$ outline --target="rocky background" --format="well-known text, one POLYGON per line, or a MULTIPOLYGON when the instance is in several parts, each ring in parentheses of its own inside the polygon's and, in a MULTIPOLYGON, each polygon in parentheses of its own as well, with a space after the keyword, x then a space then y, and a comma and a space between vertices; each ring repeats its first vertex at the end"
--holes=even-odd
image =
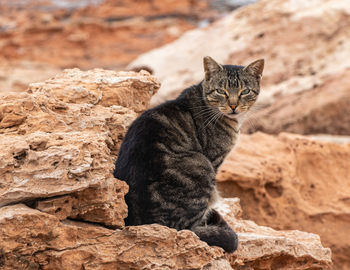
POLYGON ((0 4, 0 269, 293 269, 350 269, 350 118, 350 2, 346 0, 289 1, 283 0, 239 1, 108 0, 39 1, 3 0, 0 4), (125 132, 136 116, 149 107, 176 96, 182 89, 202 79, 202 59, 206 54, 223 63, 243 65, 259 58, 265 58, 266 63, 259 103, 244 127, 240 142, 221 167, 217 180, 224 200, 216 207, 239 234, 240 247, 233 255, 225 254, 220 248, 210 247, 189 231, 178 231, 157 225, 125 227, 123 220, 127 215, 127 207, 123 199, 129 188, 124 182, 113 178, 112 171, 125 132))

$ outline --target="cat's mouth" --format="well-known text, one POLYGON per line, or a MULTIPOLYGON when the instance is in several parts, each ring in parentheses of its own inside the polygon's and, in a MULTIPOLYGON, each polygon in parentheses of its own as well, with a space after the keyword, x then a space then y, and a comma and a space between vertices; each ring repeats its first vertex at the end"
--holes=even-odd
POLYGON ((226 113, 226 116, 232 119, 236 119, 239 113, 237 112, 229 112, 231 113, 226 113))

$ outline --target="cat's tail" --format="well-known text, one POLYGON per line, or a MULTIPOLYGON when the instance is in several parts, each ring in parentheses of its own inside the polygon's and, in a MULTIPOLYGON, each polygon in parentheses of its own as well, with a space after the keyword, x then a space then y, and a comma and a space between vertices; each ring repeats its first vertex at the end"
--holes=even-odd
POLYGON ((237 235, 233 230, 220 215, 215 210, 211 210, 214 211, 211 213, 209 218, 205 224, 194 227, 192 230, 200 239, 206 243, 211 246, 218 246, 222 248, 227 252, 231 253, 235 251, 238 247, 238 239, 237 235))

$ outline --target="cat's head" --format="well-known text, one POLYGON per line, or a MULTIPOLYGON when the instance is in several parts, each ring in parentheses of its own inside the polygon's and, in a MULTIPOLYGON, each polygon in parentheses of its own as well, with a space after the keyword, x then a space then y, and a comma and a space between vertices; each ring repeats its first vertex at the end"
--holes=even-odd
POLYGON ((235 118, 247 112, 256 101, 260 91, 260 79, 261 79, 264 66, 264 60, 262 59, 253 62, 247 66, 221 65, 208 56, 203 59, 205 75, 205 79, 202 83, 204 94, 208 104, 216 108, 221 112, 231 118, 235 118))

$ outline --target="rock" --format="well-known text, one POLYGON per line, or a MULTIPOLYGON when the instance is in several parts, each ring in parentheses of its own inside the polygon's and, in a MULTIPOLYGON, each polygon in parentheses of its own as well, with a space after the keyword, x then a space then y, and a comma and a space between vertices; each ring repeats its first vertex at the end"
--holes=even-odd
POLYGON ((319 141, 302 136, 283 133, 276 137, 260 133, 256 133, 252 135, 242 135, 237 148, 230 154, 221 167, 217 177, 219 188, 223 196, 228 197, 238 196, 241 200, 244 218, 250 219, 262 225, 269 226, 279 230, 295 229, 319 234, 324 245, 331 248, 336 269, 348 269, 350 265, 349 226, 350 211, 349 196, 350 184, 347 180, 350 173, 350 143, 338 144, 330 142, 319 141))
POLYGON ((117 72, 108 70, 96 69, 88 71, 82 71, 76 68, 74 69, 66 70, 61 74, 54 78, 47 80, 42 83, 35 83, 31 84, 28 91, 33 92, 41 93, 42 95, 55 97, 60 101, 68 103, 100 105, 108 107, 108 106, 117 105, 125 107, 139 113, 149 107, 149 100, 156 92, 160 86, 157 80, 145 71, 141 71, 136 77, 134 72, 117 72))
POLYGON ((277 134, 282 131, 303 134, 316 134, 318 133, 344 135, 350 135, 350 68, 342 72, 326 76, 322 79, 323 83, 305 91, 277 98, 273 104, 253 114, 253 125, 249 126, 249 121, 244 131, 251 133, 257 131, 264 131, 262 132, 277 134))
POLYGON ((265 58, 266 62, 262 84, 264 90, 261 94, 260 101, 269 105, 276 99, 276 95, 286 95, 311 88, 315 84, 322 82, 322 77, 327 74, 339 73, 350 66, 349 53, 350 40, 346 37, 350 36, 350 9, 347 0, 307 1, 303 2, 299 1, 292 2, 287 0, 262 0, 254 4, 243 7, 234 11, 222 19, 203 29, 197 29, 186 32, 177 40, 139 56, 128 67, 133 68, 140 66, 148 66, 161 81, 162 87, 152 101, 154 105, 174 97, 183 89, 202 80, 203 76, 202 58, 208 54, 221 63, 245 65, 256 59, 265 58))
POLYGON ((114 269, 199 269, 214 270, 215 265, 221 265, 224 270, 232 269, 229 264, 224 258, 224 252, 219 248, 212 248, 200 240, 190 231, 178 231, 159 225, 148 225, 124 228, 123 230, 111 230, 98 226, 79 222, 69 221, 61 222, 55 216, 40 212, 22 205, 13 205, 0 208, 0 239, 2 239, 0 262, 2 269, 22 269, 26 267, 30 269, 114 269))
POLYGON ((324 248, 321 244, 320 237, 317 235, 294 230, 292 231, 277 231, 267 227, 259 226, 254 222, 247 220, 242 220, 240 217, 242 211, 240 207, 238 198, 226 199, 218 206, 219 213, 221 213, 238 234, 239 242, 239 246, 237 252, 233 255, 228 256, 232 266, 235 269, 309 269, 313 268, 326 269, 330 269, 331 263, 331 252, 329 248, 324 248))
POLYGON ((7 206, 0 208, 0 238, 4 241, 1 247, 0 264, 4 269, 20 269, 24 267, 32 267, 29 269, 163 269, 201 269, 205 270, 254 269, 263 268, 268 269, 308 269, 312 267, 322 269, 329 269, 330 262, 330 250, 322 247, 318 236, 297 231, 285 232, 278 232, 266 227, 260 227, 250 221, 244 221, 235 216, 240 210, 237 199, 230 199, 220 205, 221 211, 238 232, 240 243, 238 251, 233 255, 224 254, 223 249, 216 247, 210 247, 205 243, 199 240, 195 234, 187 230, 177 231, 157 224, 127 227, 121 230, 112 230, 90 224, 67 220, 60 222, 58 218, 53 215, 41 212, 21 204, 7 206))
POLYGON ((52 214, 61 219, 71 218, 101 223, 114 227, 120 227, 124 225, 123 219, 128 215, 124 197, 128 190, 127 184, 113 177, 114 162, 124 135, 129 125, 148 105, 151 95, 159 88, 159 83, 146 72, 120 72, 97 70, 83 72, 77 69, 66 71, 52 79, 31 85, 27 93, 4 95, 0 101, 0 174, 3 180, 0 186, 0 206, 21 202, 26 202, 52 214))

